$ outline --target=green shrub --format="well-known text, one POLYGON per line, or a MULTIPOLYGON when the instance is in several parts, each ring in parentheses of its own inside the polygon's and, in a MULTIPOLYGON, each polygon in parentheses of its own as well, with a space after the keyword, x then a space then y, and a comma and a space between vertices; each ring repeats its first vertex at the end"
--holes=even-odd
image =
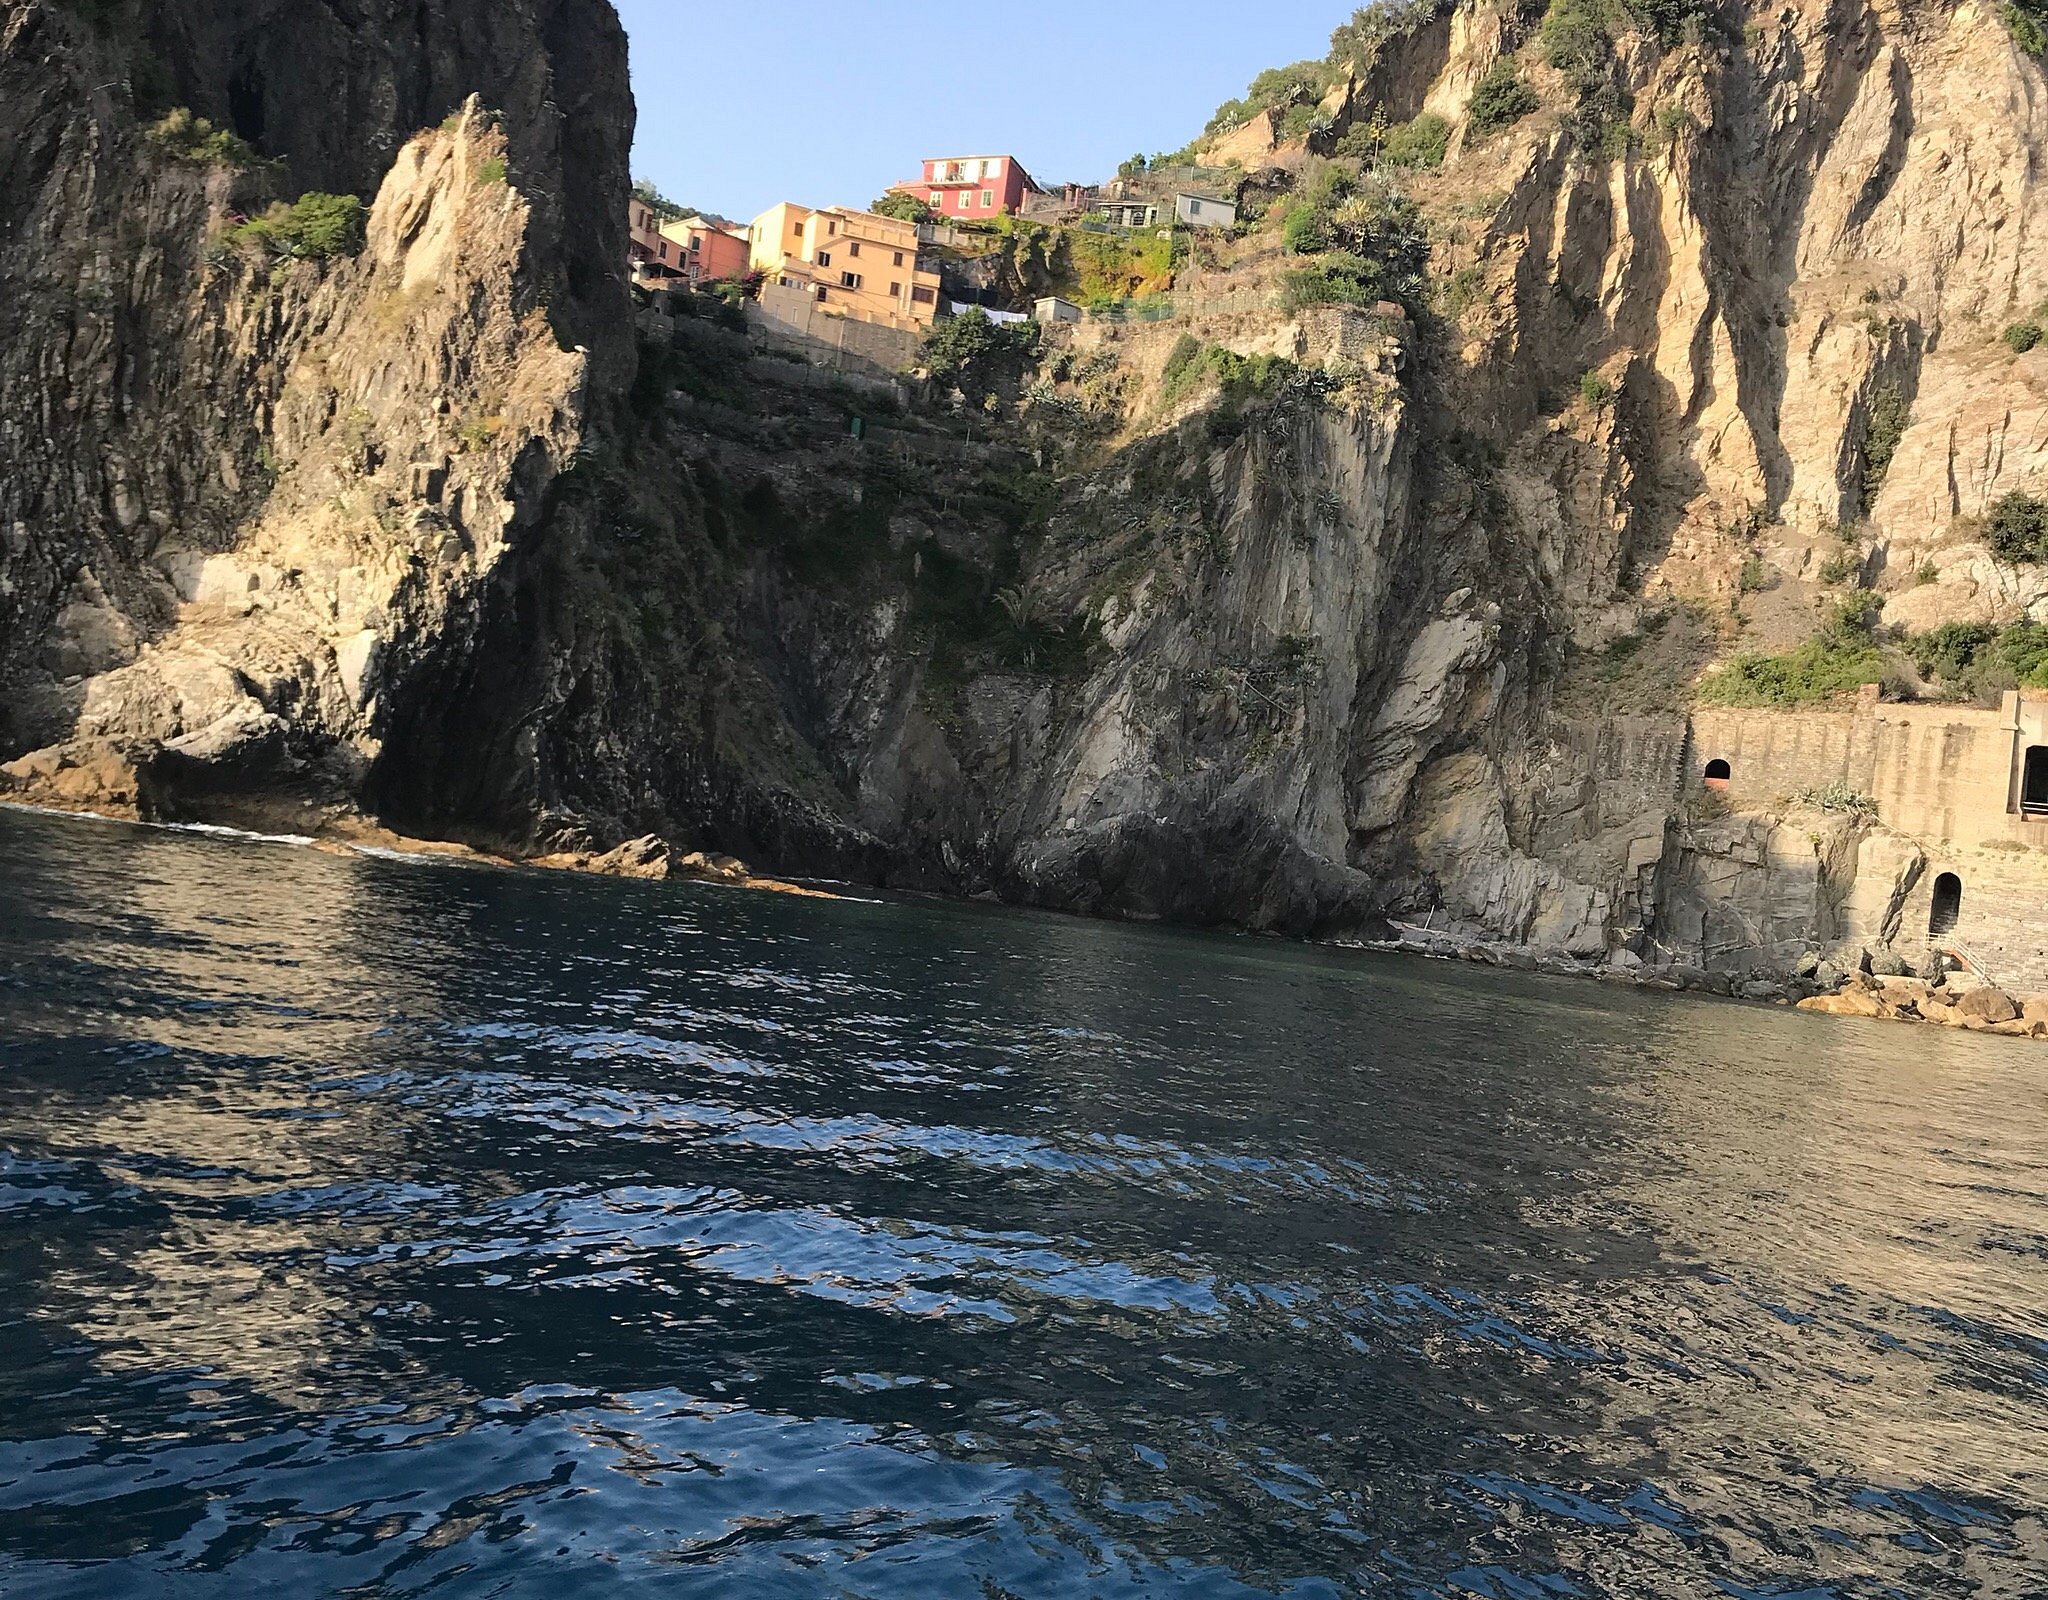
POLYGON ((938 220, 937 213, 924 201, 908 193, 893 192, 879 198, 868 208, 870 213, 920 225, 930 224, 938 220))
POLYGON ((1366 163, 1377 161, 1386 145, 1390 132, 1382 112, 1377 112, 1371 119, 1354 122, 1339 139, 1335 151, 1336 155, 1366 163))
POLYGON ((1696 43, 1704 34, 1706 26, 1716 18, 1715 0, 1629 0, 1630 8, 1638 22, 1668 50, 1684 43, 1696 43))
POLYGON ((2010 565, 2048 561, 2048 502, 2016 490, 2001 497, 1991 508, 1985 527, 1986 542, 1994 557, 2010 565))
POLYGON ((1905 649, 1922 675, 1951 691, 1987 700, 2012 687, 2048 688, 2048 625, 2022 621, 2001 630, 1976 622, 1952 623, 1906 640, 1905 649))
POLYGON ((1275 355, 1244 356, 1212 346, 1205 363, 1217 373, 1224 409, 1235 411, 1255 401, 1272 397, 1299 370, 1292 361, 1275 355))
POLYGON ((1874 501, 1891 464, 1910 417, 1910 402, 1896 384, 1879 387, 1870 397, 1868 423, 1865 436, 1862 502, 1866 511, 1874 501))
POLYGON ((1670 149, 1678 143, 1684 135, 1696 127, 1695 119, 1685 106, 1675 101, 1664 101, 1657 106, 1653 118, 1652 150, 1659 153, 1670 149))
POLYGON ((1744 561, 1738 576, 1738 592, 1744 594, 1761 592, 1767 585, 1767 568, 1761 557, 1751 556, 1744 561))
POLYGON ((2007 326, 2002 335, 2004 343, 2016 354, 2023 355, 2031 351, 2041 343, 2044 333, 2041 324, 2032 320, 2026 320, 2007 326))
POLYGON ((1171 407, 1190 390, 1203 369, 1204 344, 1192 334, 1182 334, 1169 355, 1161 374, 1160 397, 1162 405, 1171 407))
POLYGON ((2048 55, 2048 6, 2044 6, 2041 0, 2014 0, 2004 6, 2001 15, 2016 45, 2028 54, 2038 57, 2048 55))
POLYGON ((1997 638, 1997 630, 1984 623, 1954 622, 1908 639, 1904 648, 1923 677, 1960 685, 1997 638))
POLYGON ((1698 697, 1703 704, 1731 707, 1789 707, 1817 702, 1859 691, 1865 684, 1882 681, 1884 661, 1875 647, 1845 652, 1811 639, 1783 656, 1743 655, 1708 676, 1699 686, 1698 697))
POLYGON ((1065 235, 1067 260, 1072 272, 1073 297, 1088 305, 1106 307, 1137 296, 1160 293, 1171 287, 1173 271, 1172 243, 1155 233, 1142 230, 1134 233, 1073 231, 1065 235))
POLYGON ((1844 550, 1826 559, 1819 568, 1818 579, 1824 585, 1833 586, 1842 584, 1861 571, 1862 561, 1852 552, 1844 550))
POLYGON ((1990 651, 1990 658, 2000 670, 2012 676, 2018 686, 2033 688, 2048 687, 2048 625, 2023 620, 2004 630, 1990 651))
POLYGON ((997 324, 978 307, 938 323, 924 343, 923 358, 931 378, 960 392, 970 403, 984 404, 1003 382, 1018 379, 1037 352, 1041 331, 1035 322, 997 324))
POLYGON ((1874 595, 1859 591, 1837 598, 1825 613, 1817 637, 1832 647, 1839 649, 1860 648, 1871 644, 1882 602, 1874 595))
POLYGON ((1613 399, 1614 389, 1608 379, 1596 369, 1588 371, 1581 376, 1578 387, 1581 400, 1588 408, 1597 409, 1604 407, 1613 399))
POLYGON ((1309 255, 1322 253, 1332 247, 1327 215, 1308 202, 1297 202, 1286 212, 1282 233, 1283 248, 1290 255, 1309 255))
POLYGON ((1467 108, 1467 139, 1473 141, 1482 140, 1520 120, 1538 109, 1541 101, 1535 91, 1521 79, 1513 58, 1498 58, 1475 88, 1467 108))
POLYGON ((478 172, 478 181, 480 185, 488 187, 505 185, 508 181, 508 166, 504 157, 490 157, 482 164, 478 172))
POLYGON ((1585 94, 1605 79, 1611 57, 1614 32, 1626 22, 1626 13, 1615 0, 1551 0, 1538 33, 1545 58, 1577 93, 1585 94))
POLYGON ((1316 127, 1321 114, 1319 106, 1314 103, 1301 103, 1288 108, 1280 121, 1278 136, 1281 142, 1291 142, 1303 139, 1316 127))
POLYGON ((1783 656, 1743 655, 1709 675, 1698 688, 1701 703, 1731 707, 1787 707, 1808 704, 1859 691, 1866 684, 1883 681, 1885 662, 1871 635, 1877 606, 1873 597, 1858 594, 1839 602, 1816 635, 1783 656))
POLYGON ((1377 263, 1350 252, 1332 252, 1310 265, 1291 271, 1286 277, 1283 293, 1286 310, 1297 310, 1329 304, 1372 305, 1383 297, 1383 278, 1377 263))
POLYGON ((1383 159, 1392 166, 1431 169, 1440 167, 1446 156, 1450 130, 1449 124, 1440 116, 1425 112, 1388 133, 1383 152, 1383 159))
POLYGON ((358 252, 363 246, 367 211, 355 195, 337 195, 312 192, 290 206, 277 202, 262 216, 228 229, 222 237, 229 246, 267 250, 272 255, 292 259, 329 259, 358 252))
POLYGON ((229 131, 217 128, 207 119, 195 116, 188 107, 175 107, 148 130, 146 136, 150 142, 177 159, 198 163, 244 168, 255 165, 259 159, 250 145, 229 131))

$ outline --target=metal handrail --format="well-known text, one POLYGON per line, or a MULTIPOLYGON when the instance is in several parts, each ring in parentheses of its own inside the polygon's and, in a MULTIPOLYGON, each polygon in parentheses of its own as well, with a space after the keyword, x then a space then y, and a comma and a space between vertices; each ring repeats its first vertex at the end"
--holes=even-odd
POLYGON ((1930 942, 1929 948, 1936 954, 1950 957, 1958 962, 1984 985, 1995 986, 1994 981, 1986 967, 1959 940, 1949 939, 1944 942, 1930 942))

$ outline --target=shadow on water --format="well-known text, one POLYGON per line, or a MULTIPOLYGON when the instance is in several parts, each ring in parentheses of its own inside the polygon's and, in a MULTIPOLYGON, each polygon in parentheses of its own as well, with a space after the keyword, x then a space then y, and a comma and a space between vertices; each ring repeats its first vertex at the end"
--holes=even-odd
POLYGON ((2006 1042, 1279 945, 944 905, 813 901, 354 858, 0 812, 0 1591, 23 1594, 585 1595, 635 1579, 701 1595, 2022 1595, 2048 1567, 2048 1057, 2006 1042))

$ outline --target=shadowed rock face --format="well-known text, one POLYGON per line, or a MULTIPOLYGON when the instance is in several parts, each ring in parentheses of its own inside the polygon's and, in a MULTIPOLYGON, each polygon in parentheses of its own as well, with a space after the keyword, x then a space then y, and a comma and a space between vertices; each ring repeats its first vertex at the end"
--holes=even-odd
POLYGON ((346 802, 376 759, 383 723, 402 713, 418 652, 466 626, 515 545, 536 538, 552 480, 579 448, 591 397, 620 389, 632 369, 630 314, 620 268, 632 114, 621 30, 605 0, 355 8, 143 4, 111 8, 101 30, 41 0, 0 8, 0 339, 0 737, 10 748, 83 742, 74 773, 139 765, 144 799, 175 810, 179 797, 275 791, 346 802), (227 221, 307 191, 355 192, 372 202, 362 254, 336 262, 276 261, 217 242, 227 221), (128 103, 130 86, 238 129, 274 164, 243 172, 181 160, 152 143, 128 103))
POLYGON ((569 340, 617 360, 626 346, 617 263, 623 256, 624 212, 620 194, 634 132, 624 33, 608 0, 363 0, 340 7, 271 0, 144 0, 136 28, 173 86, 166 97, 234 131, 266 155, 286 161, 299 189, 374 194, 406 140, 456 111, 473 93, 504 119, 511 159, 533 211, 533 270, 544 279, 560 274, 544 296, 569 340))

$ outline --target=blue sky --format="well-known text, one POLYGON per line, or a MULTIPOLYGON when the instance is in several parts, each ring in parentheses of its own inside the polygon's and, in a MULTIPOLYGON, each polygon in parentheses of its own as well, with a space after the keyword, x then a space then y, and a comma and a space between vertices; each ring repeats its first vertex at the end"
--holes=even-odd
POLYGON ((616 0, 631 39, 639 124, 635 169, 682 203, 746 220, 777 201, 866 205, 893 182, 915 177, 924 156, 1015 153, 1041 182, 1102 179, 1133 152, 1175 148, 1197 134, 1217 104, 1240 94, 1259 69, 1325 53, 1329 35, 1360 0, 1174 0, 1169 4, 1132 4, 1130 0, 1040 0, 1024 5, 959 4, 959 0, 724 0, 616 0))

